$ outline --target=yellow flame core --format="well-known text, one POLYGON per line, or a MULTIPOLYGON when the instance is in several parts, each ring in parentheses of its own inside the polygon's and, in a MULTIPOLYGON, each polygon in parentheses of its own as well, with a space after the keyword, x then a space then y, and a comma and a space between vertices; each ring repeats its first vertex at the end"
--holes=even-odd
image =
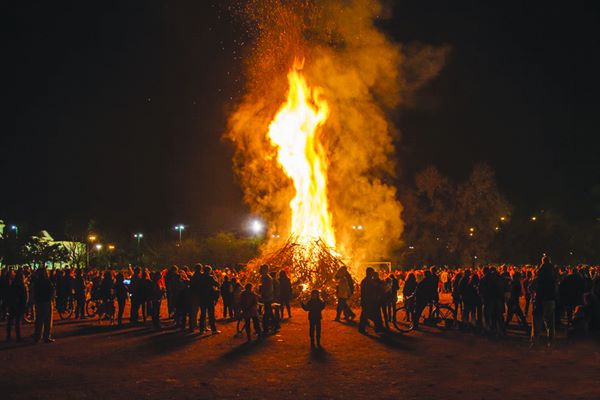
POLYGON ((268 136, 271 142, 277 149, 277 159, 286 174, 293 182, 296 194, 290 202, 291 214, 291 232, 301 243, 320 238, 329 246, 335 249, 335 237, 328 205, 327 188, 327 159, 318 135, 329 114, 328 102, 321 98, 320 88, 310 88, 300 71, 301 67, 296 65, 288 74, 289 88, 286 100, 269 125, 268 136))

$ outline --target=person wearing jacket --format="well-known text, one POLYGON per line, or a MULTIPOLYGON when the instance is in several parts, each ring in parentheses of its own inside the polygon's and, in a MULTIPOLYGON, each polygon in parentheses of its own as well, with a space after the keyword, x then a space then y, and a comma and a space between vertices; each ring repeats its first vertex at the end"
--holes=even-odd
POLYGON ((341 314, 343 313, 345 319, 350 320, 355 319, 355 314, 348 304, 348 300, 352 297, 354 286, 354 282, 345 265, 343 266, 336 272, 335 279, 337 282, 336 290, 337 304, 335 321, 340 321, 341 314))
POLYGON ((239 308, 242 316, 245 320, 245 330, 248 342, 251 342, 251 322, 254 327, 256 333, 260 339, 262 334, 258 314, 258 296, 253 291, 253 286, 250 282, 245 285, 245 290, 241 292, 239 308))
POLYGON ((321 348, 321 329, 322 311, 325 307, 325 302, 321 299, 319 290, 314 289, 311 293, 311 297, 307 303, 300 303, 303 309, 308 312, 309 328, 309 333, 311 344, 311 348, 315 349, 315 341, 316 343, 316 347, 321 348))
POLYGON ((206 317, 208 316, 209 324, 213 335, 221 332, 216 328, 215 311, 215 305, 219 297, 219 284, 212 274, 212 268, 207 265, 203 267, 203 272, 196 283, 197 294, 200 302, 200 319, 199 323, 200 331, 202 332, 206 331, 206 317))
POLYGON ((21 325, 28 302, 28 290, 25 283, 23 271, 19 270, 10 284, 7 291, 5 299, 6 299, 8 308, 7 337, 7 341, 11 341, 11 331, 14 323, 16 341, 22 341, 21 332, 21 325))
POLYGON ((34 339, 37 344, 41 339, 43 334, 44 341, 49 344, 55 341, 51 338, 53 311, 53 301, 55 297, 55 287, 49 277, 48 272, 45 267, 41 267, 37 273, 37 277, 35 281, 35 290, 34 295, 36 315, 35 322, 34 339))
POLYGON ((280 302, 280 311, 281 313, 280 318, 283 319, 284 315, 284 309, 287 310, 288 318, 291 318, 291 306, 290 304, 292 296, 292 287, 290 279, 284 270, 281 270, 279 274, 279 280, 280 302))

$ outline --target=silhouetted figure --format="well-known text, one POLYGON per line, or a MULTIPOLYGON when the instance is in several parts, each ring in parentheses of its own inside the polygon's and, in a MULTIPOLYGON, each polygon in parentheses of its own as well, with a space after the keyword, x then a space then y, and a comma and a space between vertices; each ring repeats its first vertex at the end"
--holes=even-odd
POLYGON ((21 332, 21 326, 28 302, 28 291, 24 279, 23 271, 20 270, 16 272, 15 276, 9 286, 8 291, 5 295, 5 300, 7 304, 8 308, 7 335, 7 341, 11 340, 11 333, 12 327, 14 324, 15 332, 16 341, 22 341, 21 332))
POLYGON ((258 297, 252 290, 253 287, 251 283, 245 284, 245 290, 240 293, 240 312, 245 321, 245 330, 248 342, 251 341, 251 323, 254 327, 254 329, 259 338, 260 338, 262 334, 260 326, 258 311, 258 297))
POLYGON ((311 344, 311 348, 315 348, 315 342, 317 347, 321 347, 321 331, 322 311, 325 307, 325 302, 321 299, 319 290, 312 290, 310 300, 306 303, 301 303, 302 308, 306 311, 308 311, 309 329, 309 333, 311 344))
POLYGON ((415 309, 413 319, 413 325, 416 330, 419 326, 420 318, 423 311, 427 305, 434 301, 437 297, 437 284, 438 280, 433 275, 430 270, 425 270, 425 277, 417 285, 415 293, 415 309))
POLYGON ((219 297, 219 284, 212 275, 212 268, 209 266, 204 266, 202 275, 200 275, 198 282, 198 292, 200 303, 200 331, 202 332, 206 331, 206 317, 208 317, 210 328, 213 334, 221 333, 216 329, 215 312, 215 305, 219 297))
POLYGON ((228 276, 225 276, 222 283, 220 288, 223 305, 223 318, 227 319, 228 317, 233 318, 233 289, 232 285, 228 276))
POLYGON ((122 273, 117 274, 114 289, 118 307, 117 316, 117 324, 119 327, 122 326, 122 320, 125 307, 127 300, 129 296, 129 290, 128 286, 124 282, 124 277, 122 273))
POLYGON ((361 290, 361 312, 358 329, 360 333, 366 334, 366 330, 365 330, 369 320, 373 321, 376 333, 380 333, 384 332, 380 309, 380 299, 379 286, 376 279, 377 275, 372 267, 368 267, 366 270, 366 276, 361 282, 360 286, 361 290))
POLYGON ((516 315, 522 328, 526 330, 528 329, 528 326, 526 318, 521 308, 520 303, 520 298, 522 294, 522 287, 521 276, 520 272, 516 271, 513 275, 512 281, 510 283, 510 293, 509 298, 507 302, 507 308, 506 325, 508 326, 512 320, 513 316, 516 315))
POLYGON ((288 318, 291 318, 291 309, 292 287, 291 282, 285 271, 281 270, 279 274, 279 280, 280 302, 280 309, 281 313, 280 318, 283 319, 284 317, 284 309, 287 310, 288 318))
POLYGON ((340 321, 340 317, 343 315, 346 320, 350 320, 355 318, 355 314, 350 307, 348 303, 349 299, 352 297, 354 290, 354 281, 348 271, 346 266, 343 266, 336 272, 335 279, 337 283, 336 290, 337 304, 335 321, 340 321))
POLYGON ((86 288, 86 283, 84 278, 82 269, 77 269, 75 277, 73 281, 73 288, 75 304, 75 318, 85 319, 86 288))
POLYGON ((137 324, 139 320, 139 312, 141 304, 141 291, 142 289, 140 284, 141 280, 140 272, 141 272, 140 268, 136 267, 133 271, 130 281, 131 306, 130 311, 130 322, 133 324, 137 324))
POLYGON ((260 298, 263 304, 263 327, 265 334, 272 326, 274 331, 279 331, 279 323, 273 312, 273 303, 275 300, 275 296, 273 279, 269 273, 268 265, 261 265, 260 270, 261 277, 260 298))
POLYGON ((157 330, 161 329, 160 317, 160 313, 162 298, 163 293, 159 282, 162 277, 160 272, 156 271, 152 273, 151 284, 149 296, 149 300, 151 305, 151 313, 153 328, 157 330))
POLYGON ((43 336, 45 342, 50 343, 55 341, 51 337, 53 314, 53 301, 55 297, 55 287, 49 278, 48 271, 42 266, 38 271, 35 283, 35 290, 34 295, 36 314, 34 339, 37 344, 43 336))
POLYGON ((545 256, 542 259, 542 264, 538 270, 537 275, 532 285, 532 289, 534 297, 533 314, 533 325, 531 339, 531 343, 533 346, 544 328, 547 339, 547 345, 550 346, 555 336, 555 314, 557 285, 554 267, 551 263, 549 257, 545 256))

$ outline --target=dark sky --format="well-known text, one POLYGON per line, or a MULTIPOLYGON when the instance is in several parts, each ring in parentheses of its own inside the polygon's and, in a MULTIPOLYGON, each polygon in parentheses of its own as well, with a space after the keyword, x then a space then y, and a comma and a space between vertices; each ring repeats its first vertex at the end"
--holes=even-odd
MULTIPOLYGON (((243 88, 240 41, 245 39, 243 30, 216 1, 93 0, 68 2, 16 2, 8 11, 8 45, 3 63, 9 70, 4 75, 2 134, 0 141, 0 219, 61 231, 65 220, 95 219, 101 228, 128 234, 135 230, 156 230, 182 222, 201 232, 240 228, 247 214, 231 169, 231 147, 220 139, 229 106, 243 88)), ((396 118, 403 137, 399 155, 403 180, 430 163, 454 179, 464 179, 474 162, 486 161, 496 170, 501 188, 518 211, 527 212, 541 208, 552 208, 575 220, 596 219, 594 207, 600 200, 592 195, 593 186, 600 186, 600 149, 598 111, 600 88, 600 3, 591 1, 547 2, 499 2, 406 0, 395 6, 393 19, 384 23, 385 32, 399 41, 451 46, 451 51, 444 70, 417 97, 416 106, 396 118)))

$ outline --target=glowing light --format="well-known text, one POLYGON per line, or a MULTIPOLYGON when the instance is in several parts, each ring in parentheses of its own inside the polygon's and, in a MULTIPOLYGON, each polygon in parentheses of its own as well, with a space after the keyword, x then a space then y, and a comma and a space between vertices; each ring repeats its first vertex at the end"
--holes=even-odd
POLYGON ((107 249, 111 251, 115 250, 115 246, 111 244, 107 246, 109 248, 107 249))
POLYGON ((264 226, 262 222, 260 220, 256 219, 251 221, 250 228, 253 233, 258 235, 259 234, 263 232, 264 226))
POLYGON ((292 180, 295 190, 295 195, 290 202, 291 216, 291 234, 297 237, 298 242, 307 242, 320 237, 329 247, 335 247, 336 242, 327 197, 327 158, 323 147, 319 139, 319 133, 329 114, 329 106, 322 97, 320 88, 310 88, 301 72, 302 63, 295 62, 294 66, 288 74, 289 89, 286 100, 270 123, 268 130, 268 138, 277 150, 277 160, 287 176, 292 180))
POLYGON ((536 216, 532 216, 531 219, 532 221, 536 221, 537 219, 537 217, 536 216))
POLYGON ((94 235, 90 235, 89 234, 88 239, 90 242, 93 242, 98 238, 94 235))
POLYGON ((103 245, 102 247, 102 244, 96 244, 95 247, 97 251, 98 249, 98 251, 102 249, 103 245))

